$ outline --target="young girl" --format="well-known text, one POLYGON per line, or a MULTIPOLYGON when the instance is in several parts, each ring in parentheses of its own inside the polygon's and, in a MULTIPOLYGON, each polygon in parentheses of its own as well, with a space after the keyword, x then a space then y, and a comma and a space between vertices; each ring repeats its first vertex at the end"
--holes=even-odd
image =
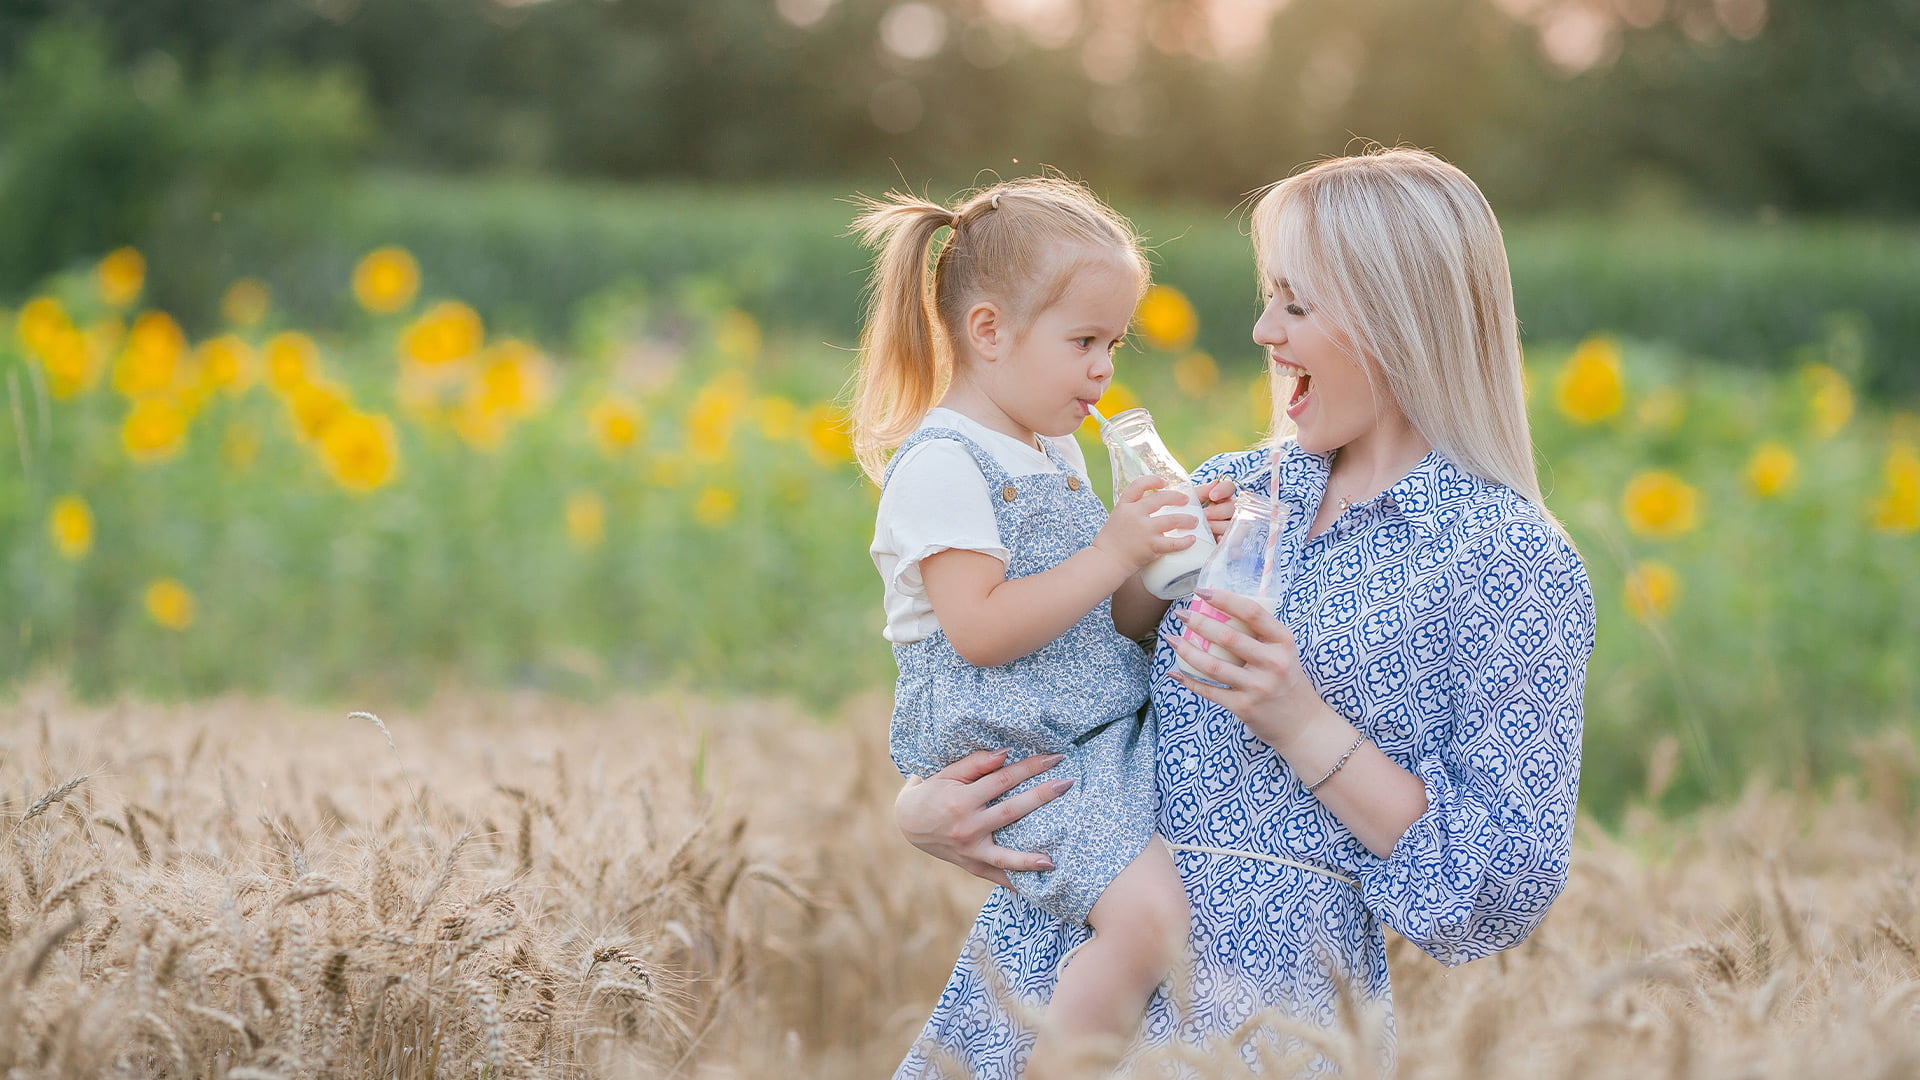
POLYGON ((1080 185, 1044 177, 996 184, 951 209, 905 195, 869 202, 854 226, 865 243, 879 249, 855 392, 854 444, 863 468, 883 486, 871 553, 884 582, 886 628, 899 668, 889 747, 903 774, 924 777, 977 750, 1008 748, 1010 761, 1033 755, 1065 755, 1043 780, 1075 789, 996 835, 1000 843, 1049 856, 1050 870, 1006 874, 1003 883, 1036 906, 1096 933, 1062 971, 1048 1011, 1049 1035, 1033 1048, 1035 1075, 1064 1068, 1064 1047, 1101 1036, 1109 1055, 1137 1029, 1145 1005, 1185 947, 1189 921, 1185 894, 1165 844, 1152 834, 1154 731, 1143 713, 1149 664, 1140 644, 1167 606, 1142 588, 1137 571, 1159 555, 1193 543, 1162 532, 1194 522, 1185 514, 1151 515, 1181 499, 1140 480, 1121 493, 1110 517, 1090 488, 1074 433, 1113 378, 1112 358, 1146 285, 1147 265, 1131 229, 1080 185), (929 268, 929 250, 943 229, 948 232, 929 268))

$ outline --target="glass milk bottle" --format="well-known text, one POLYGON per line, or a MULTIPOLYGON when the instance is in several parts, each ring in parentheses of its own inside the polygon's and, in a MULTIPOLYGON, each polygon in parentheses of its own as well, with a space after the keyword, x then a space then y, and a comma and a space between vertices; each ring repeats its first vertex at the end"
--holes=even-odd
MULTIPOLYGON (((1235 497, 1235 515, 1211 558, 1205 563, 1194 586, 1248 596, 1271 612, 1291 581, 1294 551, 1284 540, 1295 509, 1291 504, 1273 500, 1253 492, 1241 491, 1235 497)), ((1181 632, 1184 640, 1215 657, 1239 665, 1242 659, 1223 647, 1208 641, 1189 626, 1181 632)), ((1248 627, 1197 596, 1189 609, 1194 616, 1221 621, 1245 634, 1248 627)), ((1176 656, 1178 670, 1209 685, 1219 685, 1176 656)))
POLYGON ((1158 509, 1155 515, 1186 514, 1198 519, 1196 527, 1167 531, 1169 536, 1195 536, 1195 543, 1181 550, 1161 555, 1141 570, 1141 581, 1148 591, 1160 599, 1177 600, 1191 595, 1201 568, 1216 546, 1189 474, 1172 455, 1158 435, 1149 412, 1141 407, 1120 412, 1102 428, 1101 437, 1108 449, 1112 471, 1115 503, 1126 485, 1143 476, 1158 476, 1166 481, 1166 490, 1184 493, 1187 502, 1158 509))

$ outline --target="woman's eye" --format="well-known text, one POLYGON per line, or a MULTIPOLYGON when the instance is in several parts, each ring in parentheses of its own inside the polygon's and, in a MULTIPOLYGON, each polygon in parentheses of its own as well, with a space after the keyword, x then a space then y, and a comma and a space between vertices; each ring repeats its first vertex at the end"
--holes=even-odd
POLYGON ((1301 305, 1297 303, 1288 303, 1284 310, 1289 314, 1296 317, 1303 317, 1307 315, 1307 310, 1301 305))

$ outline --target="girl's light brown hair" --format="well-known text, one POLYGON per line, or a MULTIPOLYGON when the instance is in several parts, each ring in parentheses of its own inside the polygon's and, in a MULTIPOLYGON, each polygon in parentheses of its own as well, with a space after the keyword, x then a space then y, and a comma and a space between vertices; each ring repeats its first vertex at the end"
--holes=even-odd
POLYGON ((1140 291, 1146 288, 1149 270, 1138 239, 1128 222, 1080 184, 1051 176, 1005 181, 961 198, 952 208, 898 191, 879 199, 863 198, 852 230, 866 246, 876 249, 851 411, 854 452, 864 472, 878 483, 889 451, 911 434, 944 394, 952 378, 967 311, 983 300, 996 304, 1022 335, 1035 317, 1060 299, 1078 269, 1117 250, 1137 268, 1140 291))

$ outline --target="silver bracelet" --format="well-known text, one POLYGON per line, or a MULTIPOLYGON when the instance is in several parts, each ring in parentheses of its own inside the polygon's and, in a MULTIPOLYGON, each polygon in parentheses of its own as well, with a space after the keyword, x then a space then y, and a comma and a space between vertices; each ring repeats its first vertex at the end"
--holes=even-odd
POLYGON ((1362 733, 1322 777, 1310 784, 1305 785, 1304 790, 1308 793, 1313 793, 1333 776, 1340 771, 1352 756, 1366 740, 1366 736, 1362 733))

